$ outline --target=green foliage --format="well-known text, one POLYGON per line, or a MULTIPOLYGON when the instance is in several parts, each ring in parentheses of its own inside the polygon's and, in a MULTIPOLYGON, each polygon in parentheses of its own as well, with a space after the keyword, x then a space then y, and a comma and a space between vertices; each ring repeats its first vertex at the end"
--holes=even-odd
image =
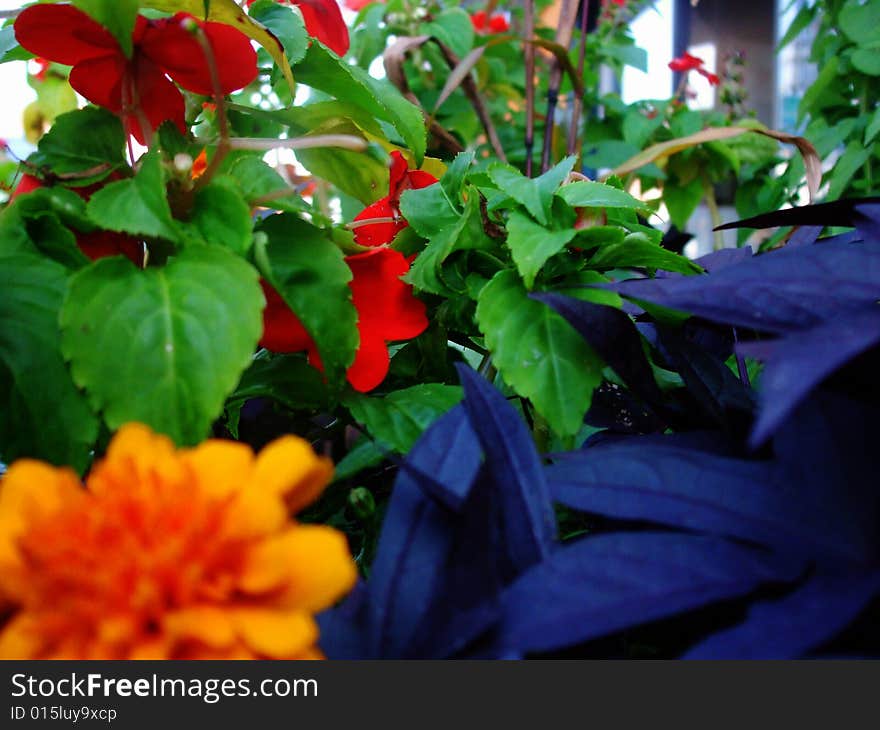
POLYGON ((92 406, 112 430, 129 421, 140 421, 173 438, 178 444, 195 444, 204 439, 213 420, 222 412, 224 400, 234 389, 249 362, 261 331, 261 310, 264 303, 253 267, 221 248, 203 246, 186 249, 161 269, 138 270, 122 257, 104 258, 73 276, 60 315, 63 354, 70 363, 75 383, 85 391, 92 406))

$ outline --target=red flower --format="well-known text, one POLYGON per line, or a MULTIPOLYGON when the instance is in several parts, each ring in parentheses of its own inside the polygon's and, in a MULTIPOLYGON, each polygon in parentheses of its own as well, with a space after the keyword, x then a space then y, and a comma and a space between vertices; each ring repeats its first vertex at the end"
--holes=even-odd
POLYGON ((492 33, 502 33, 508 31, 510 26, 504 14, 498 13, 492 15, 488 18, 486 11, 477 11, 471 15, 471 21, 475 30, 481 33, 488 31, 492 33))
MULTIPOLYGON (((193 92, 206 95, 213 93, 210 71, 198 40, 182 26, 182 19, 190 17, 180 12, 172 18, 148 20, 138 15, 133 35, 132 58, 127 58, 111 33, 84 13, 70 5, 34 5, 23 10, 16 19, 14 27, 17 40, 26 49, 50 60, 73 66, 70 75, 70 85, 88 100, 121 115, 128 130, 141 143, 145 142, 144 123, 154 130, 164 121, 171 120, 185 133, 184 98, 171 80, 193 92)), ((257 76, 256 55, 248 38, 233 27, 221 23, 196 21, 204 31, 213 50, 222 91, 228 93, 247 85, 257 76)))
MULTIPOLYGON (((144 253, 143 244, 138 240, 124 234, 101 230, 97 230, 90 233, 76 233, 76 242, 79 249, 90 259, 94 261, 107 256, 124 255, 138 267, 143 267, 144 253)), ((10 197, 10 202, 22 195, 43 187, 42 181, 32 175, 24 174, 10 197)), ((102 187, 103 183, 71 189, 86 201, 90 198, 92 194, 102 187)))
MULTIPOLYGON (((335 0, 276 0, 284 4, 296 5, 300 10, 308 33, 340 56, 345 55, 349 48, 349 34, 340 10, 335 0)), ((257 0, 247 0, 247 6, 251 5, 257 0)), ((368 3, 362 2, 356 10, 368 3)))
POLYGON ((356 12, 359 11, 368 5, 374 2, 384 2, 384 0, 345 0, 345 5, 348 9, 356 12))
POLYGON ((391 152, 392 162, 390 170, 389 195, 368 206, 355 217, 355 222, 377 218, 393 218, 396 222, 385 222, 360 226, 354 229, 355 242, 364 246, 379 246, 389 244, 397 233, 408 226, 408 222, 400 216, 399 204, 400 196, 406 189, 418 189, 430 186, 439 181, 432 174, 418 170, 409 170, 407 161, 398 150, 391 152))
POLYGON ((715 86, 719 85, 720 81, 719 77, 715 74, 708 71, 704 68, 704 60, 685 52, 683 55, 670 61, 668 65, 671 70, 675 72, 683 72, 696 71, 707 79, 711 85, 715 86))
MULTIPOLYGON (((367 392, 378 386, 387 375, 390 363, 386 341, 410 339, 422 333, 428 326, 424 304, 413 296, 411 287, 399 278, 409 270, 409 264, 402 253, 386 248, 377 249, 346 257, 346 261, 354 274, 350 285, 354 305, 358 313, 358 327, 360 342, 354 361, 347 371, 347 379, 354 389, 360 392, 367 392)), ((323 369, 315 343, 297 318, 274 288, 262 281, 267 304, 264 314, 264 333, 259 345, 276 352, 291 352, 307 350, 310 363, 319 369, 323 369)))

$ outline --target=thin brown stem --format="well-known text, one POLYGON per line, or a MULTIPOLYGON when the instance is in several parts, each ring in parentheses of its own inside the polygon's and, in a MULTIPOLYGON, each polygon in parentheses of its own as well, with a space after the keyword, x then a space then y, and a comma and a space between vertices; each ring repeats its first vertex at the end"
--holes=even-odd
MULTIPOLYGON (((541 167, 542 173, 547 171, 551 165, 552 142, 554 127, 554 120, 563 73, 562 66, 558 59, 554 59, 551 71, 547 97, 548 101, 545 125, 541 167)), ((570 46, 578 5, 577 0, 562 0, 560 14, 555 39, 556 43, 566 49, 570 46)))
POLYGON ((524 0, 524 39, 525 67, 526 121, 525 144, 525 172, 528 177, 532 176, 534 140, 535 112, 535 45, 530 42, 534 35, 534 0, 524 0))
MULTIPOLYGON (((567 152, 568 156, 577 153, 578 161, 577 167, 580 167, 580 161, 583 139, 578 134, 578 127, 583 107, 584 100, 582 95, 575 92, 568 137, 567 152)), ((583 79, 587 38, 587 28, 589 13, 589 0, 583 0, 581 9, 580 38, 577 73, 578 77, 583 79)))

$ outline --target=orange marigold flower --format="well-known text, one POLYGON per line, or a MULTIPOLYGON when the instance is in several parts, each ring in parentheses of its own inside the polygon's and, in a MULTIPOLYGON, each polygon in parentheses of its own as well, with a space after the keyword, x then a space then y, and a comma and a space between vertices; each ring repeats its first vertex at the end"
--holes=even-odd
POLYGON ((127 424, 115 435, 105 458, 89 474, 85 490, 73 471, 30 460, 16 461, 0 484, 0 611, 10 615, 0 634, 0 659, 319 658, 314 613, 331 605, 353 586, 357 573, 344 536, 330 527, 298 524, 288 517, 316 498, 332 475, 332 464, 299 438, 286 436, 265 447, 257 456, 243 443, 210 440, 193 449, 176 450, 170 440, 139 424, 127 424))

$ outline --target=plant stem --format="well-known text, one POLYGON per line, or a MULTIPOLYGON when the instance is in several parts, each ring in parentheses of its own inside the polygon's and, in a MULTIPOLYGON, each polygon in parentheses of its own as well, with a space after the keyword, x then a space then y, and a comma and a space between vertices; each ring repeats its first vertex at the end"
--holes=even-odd
POLYGON ((535 109, 535 47, 531 41, 534 36, 534 0, 524 0, 524 43, 525 63, 526 123, 525 142, 526 164, 525 172, 528 177, 532 176, 534 141, 535 109))
MULTIPOLYGON (((583 108, 584 98, 575 92, 568 137, 567 150, 568 156, 577 153, 578 161, 576 168, 580 169, 580 161, 583 139, 578 134, 578 126, 583 108)), ((589 0, 582 0, 581 13, 579 54, 577 72, 578 77, 583 79, 587 38, 587 28, 589 13, 589 0)))
MULTIPOLYGON (((550 169, 555 114, 563 72, 562 65, 559 60, 554 58, 547 94, 547 108, 541 166, 542 173, 550 169)), ((567 49, 571 41, 578 4, 577 0, 562 0, 555 41, 559 45, 567 49)))
POLYGON ((238 150, 269 151, 280 148, 293 149, 306 149, 322 147, 337 147, 359 152, 366 150, 368 143, 362 138, 354 135, 334 134, 329 134, 285 139, 263 138, 232 138, 227 141, 228 150, 238 150))

